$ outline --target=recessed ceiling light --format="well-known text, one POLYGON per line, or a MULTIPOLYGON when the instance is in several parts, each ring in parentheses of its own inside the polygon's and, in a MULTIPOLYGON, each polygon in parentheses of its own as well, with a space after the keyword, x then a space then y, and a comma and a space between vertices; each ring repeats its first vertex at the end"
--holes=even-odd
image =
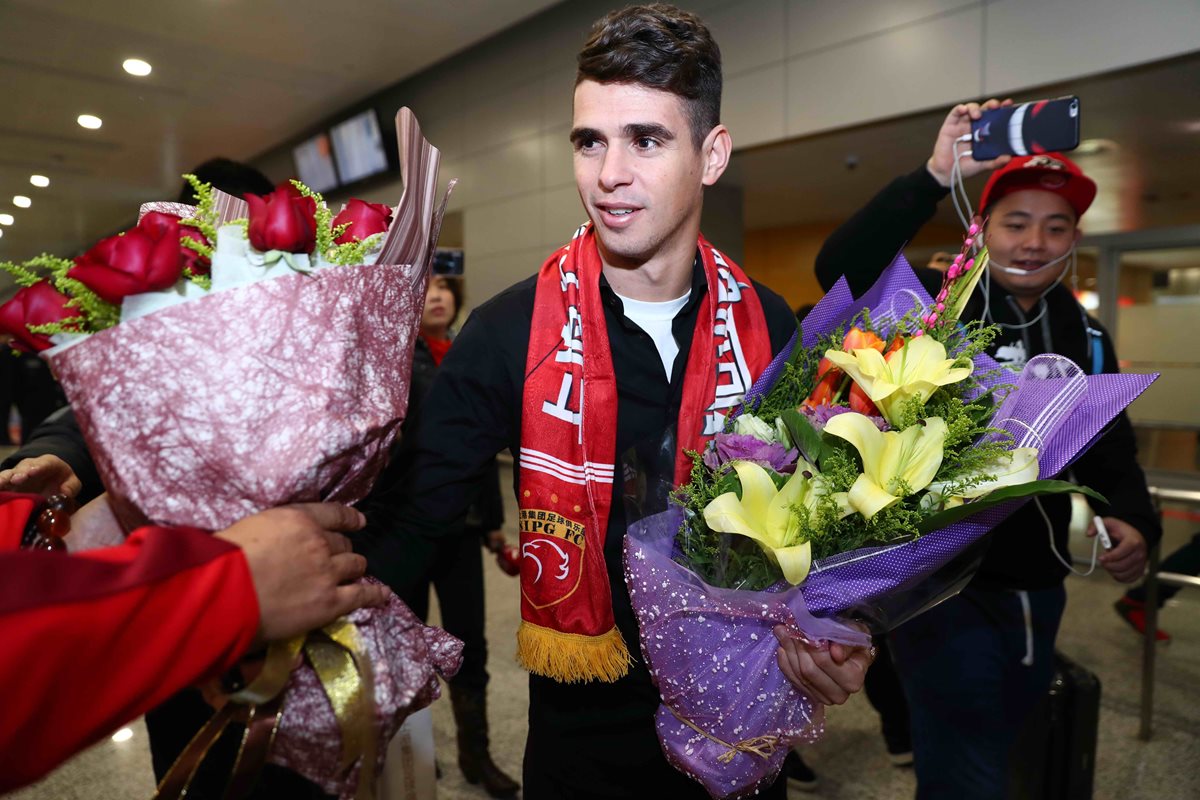
POLYGON ((134 736, 132 729, 125 727, 127 728, 122 728, 113 734, 111 738, 115 742, 123 742, 130 739, 134 736))
POLYGON ((29 208, 31 205, 31 199, 22 195, 16 195, 11 199, 14 205, 20 208, 29 208))
POLYGON ((83 127, 89 129, 99 129, 102 125, 102 121, 99 117, 89 114, 80 114, 77 119, 78 124, 83 127))
POLYGON ((14 217, 10 214, 4 213, 0 213, 0 225, 13 225, 15 221, 14 217))
POLYGON ((50 182, 47 176, 37 175, 30 175, 30 183, 34 186, 40 188, 44 188, 48 187, 50 182))
POLYGON ((123 63, 123 69, 128 73, 135 76, 142 77, 149 75, 152 70, 151 64, 141 59, 133 58, 128 58, 123 63))

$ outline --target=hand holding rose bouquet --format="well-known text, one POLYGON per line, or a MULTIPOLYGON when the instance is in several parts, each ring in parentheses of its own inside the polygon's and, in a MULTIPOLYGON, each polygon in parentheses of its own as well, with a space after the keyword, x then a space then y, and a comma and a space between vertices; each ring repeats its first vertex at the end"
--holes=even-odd
POLYGON ((1092 490, 1055 479, 1156 376, 1088 375, 1059 355, 1035 357, 1018 377, 1000 368, 985 352, 995 330, 976 322, 960 323, 957 317, 986 265, 986 250, 971 260, 968 241, 937 298, 930 298, 901 256, 860 300, 852 299, 843 279, 809 315, 792 347, 778 355, 748 394, 743 407, 694 459, 691 481, 674 492, 674 508, 631 525, 625 544, 626 579, 640 628, 642 650, 663 698, 656 719, 661 745, 674 766, 702 783, 713 797, 747 796, 774 781, 789 747, 822 735, 822 706, 787 682, 776 663, 776 624, 810 642, 870 646, 869 633, 886 631, 959 590, 977 568, 986 535, 1024 499, 1041 494, 1092 490))
MULTIPOLYGON (((234 198, 194 181, 200 205, 148 204, 135 228, 100 242, 74 262, 45 256, 20 265, 3 265, 24 288, 0 310, 0 329, 13 335, 16 348, 43 353, 68 394, 118 520, 128 530, 148 522, 219 530, 252 513, 282 504, 323 500, 353 504, 368 493, 406 414, 413 348, 444 205, 435 209, 439 152, 425 141, 411 112, 403 108, 396 117, 406 189, 397 209, 353 199, 336 218, 316 193, 293 181, 264 197, 234 198)), ((462 644, 440 630, 425 627, 394 597, 386 609, 363 609, 309 636, 272 646, 260 675, 228 702, 192 745, 198 760, 225 722, 246 721, 251 735, 231 785, 240 786, 272 741, 268 760, 295 770, 341 797, 370 797, 388 740, 407 715, 438 697, 437 673, 449 677, 457 668, 462 644)), ((161 786, 159 797, 183 796, 190 774, 187 752, 161 786)))

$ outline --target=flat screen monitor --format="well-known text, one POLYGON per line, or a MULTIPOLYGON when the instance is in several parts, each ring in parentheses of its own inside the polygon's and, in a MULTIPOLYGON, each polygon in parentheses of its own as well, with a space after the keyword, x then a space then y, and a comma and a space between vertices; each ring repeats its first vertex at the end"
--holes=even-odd
POLYGON ((298 179, 313 190, 322 193, 338 188, 339 182, 335 169, 329 135, 321 133, 292 148, 298 179))
POLYGON ((464 253, 462 249, 444 248, 438 248, 435 253, 432 271, 434 275, 452 277, 461 277, 464 273, 464 253))
POLYGON ((331 132, 334 154, 339 175, 343 184, 349 184, 388 171, 389 165, 377 114, 373 109, 368 109, 332 127, 331 132))

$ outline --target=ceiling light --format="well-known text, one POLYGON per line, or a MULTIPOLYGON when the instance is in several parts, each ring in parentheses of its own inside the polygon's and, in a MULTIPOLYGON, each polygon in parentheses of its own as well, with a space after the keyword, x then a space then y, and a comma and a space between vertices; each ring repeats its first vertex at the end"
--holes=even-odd
POLYGON ((29 208, 31 205, 31 199, 22 195, 16 195, 11 199, 14 205, 20 208, 29 208))
POLYGON ((102 121, 99 117, 89 114, 80 114, 77 119, 78 124, 83 127, 89 129, 97 129, 101 127, 102 121))
POLYGON ((113 734, 111 738, 115 742, 123 742, 130 739, 134 736, 132 729, 125 727, 127 728, 122 728, 113 734))
POLYGON ((152 70, 151 64, 141 59, 133 58, 129 58, 124 61, 122 66, 125 71, 131 75, 142 77, 149 75, 152 70))
POLYGON ((14 217, 10 214, 4 213, 0 213, 0 225, 13 225, 15 221, 14 217))
POLYGON ((47 176, 40 175, 30 175, 30 183, 34 186, 40 188, 44 188, 48 187, 50 182, 47 176))
POLYGON ((0 230, 0 237, 4 236, 3 235, 3 230, 0 230))

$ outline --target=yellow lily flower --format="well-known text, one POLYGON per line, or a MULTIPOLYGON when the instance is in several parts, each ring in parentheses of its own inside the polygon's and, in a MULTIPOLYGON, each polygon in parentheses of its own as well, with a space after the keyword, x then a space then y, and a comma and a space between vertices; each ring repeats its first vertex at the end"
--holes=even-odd
POLYGON ((850 375, 890 423, 896 424, 896 416, 908 398, 916 396, 924 403, 939 387, 966 379, 972 373, 973 363, 963 367, 955 367, 956 359, 948 359, 944 346, 930 336, 919 336, 909 339, 900 349, 886 357, 873 348, 856 349, 850 353, 829 349, 825 355, 832 363, 850 375))
MULTIPOLYGON (((945 482, 930 483, 926 497, 922 497, 922 502, 949 508, 961 505, 966 500, 982 497, 999 488, 1035 481, 1039 475, 1038 451, 1035 447, 1015 448, 1004 455, 981 467, 975 475, 989 475, 993 477, 953 494, 946 494, 948 486, 945 482)), ((966 476, 958 480, 963 480, 972 476, 966 476)))
POLYGON ((936 417, 926 419, 924 425, 914 425, 901 432, 891 431, 881 432, 871 420, 863 415, 851 412, 835 416, 825 424, 825 432, 850 442, 859 452, 864 470, 850 489, 848 498, 850 506, 868 519, 898 500, 905 494, 919 492, 931 483, 941 464, 947 427, 943 419, 936 417))
POLYGON ((717 497, 704 508, 704 519, 711 530, 742 535, 754 540, 780 567, 786 580, 794 585, 801 583, 806 577, 811 565, 811 546, 810 542, 796 543, 800 521, 792 509, 800 505, 814 509, 821 495, 819 478, 814 467, 801 459, 793 476, 778 490, 766 470, 751 461, 731 461, 741 483, 741 498, 734 492, 728 492, 717 497))

